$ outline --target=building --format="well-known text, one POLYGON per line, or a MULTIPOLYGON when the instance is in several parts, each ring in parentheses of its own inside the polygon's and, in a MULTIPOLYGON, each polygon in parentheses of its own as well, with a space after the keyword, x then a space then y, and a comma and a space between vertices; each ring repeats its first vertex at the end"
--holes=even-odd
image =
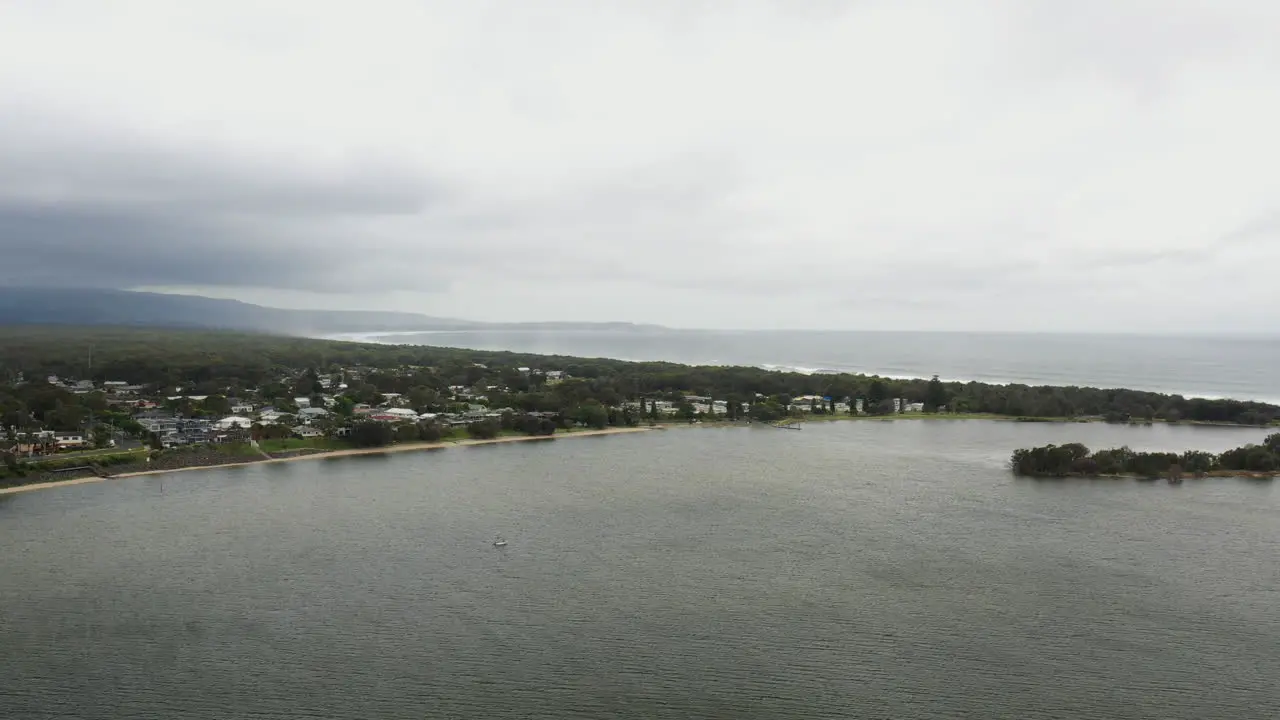
POLYGON ((249 429, 252 424, 252 420, 246 417, 240 416, 228 416, 217 421, 213 426, 218 430, 229 430, 237 428, 244 429, 249 429))
POLYGON ((299 425, 292 428, 291 430, 295 436, 305 439, 315 438, 323 436, 323 432, 315 428, 303 425, 299 425))
POLYGON ((88 444, 83 434, 79 433, 55 433, 53 437, 54 441, 59 449, 73 449, 85 447, 88 444))

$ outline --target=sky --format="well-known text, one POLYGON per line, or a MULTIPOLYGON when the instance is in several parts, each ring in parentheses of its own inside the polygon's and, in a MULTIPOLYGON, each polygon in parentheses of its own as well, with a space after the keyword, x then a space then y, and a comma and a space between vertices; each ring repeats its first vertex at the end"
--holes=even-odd
POLYGON ((490 321, 629 321, 678 327, 1149 332, 1275 332, 1280 295, 1280 6, 1275 0, 782 0, 492 1, 145 1, 5 0, 0 18, 0 285, 73 285, 184 292, 285 307, 390 310, 490 321))

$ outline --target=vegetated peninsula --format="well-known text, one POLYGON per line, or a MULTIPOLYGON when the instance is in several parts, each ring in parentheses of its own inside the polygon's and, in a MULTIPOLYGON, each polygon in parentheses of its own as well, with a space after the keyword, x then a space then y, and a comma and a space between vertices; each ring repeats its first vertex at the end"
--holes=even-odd
POLYGON ((1263 426, 1280 422, 1279 406, 1258 402, 1192 398, 1133 390, 943 382, 939 378, 903 380, 855 374, 802 374, 743 367, 695 366, 404 345, 369 344, 220 331, 22 326, 0 328, 0 483, 46 482, 51 473, 97 473, 131 471, 141 462, 154 469, 275 459, 290 455, 401 444, 478 440, 690 422, 774 422, 798 419, 973 418, 1137 422, 1187 422, 1263 426))
POLYGON ((1141 452, 1124 447, 1093 452, 1079 442, 1015 450, 1010 461, 1011 468, 1017 475, 1037 477, 1083 477, 1126 476, 1146 478, 1165 478, 1175 482, 1187 475, 1195 477, 1218 476, 1272 476, 1280 471, 1280 432, 1268 436, 1261 445, 1250 444, 1217 454, 1193 450, 1180 453, 1164 452, 1141 452))

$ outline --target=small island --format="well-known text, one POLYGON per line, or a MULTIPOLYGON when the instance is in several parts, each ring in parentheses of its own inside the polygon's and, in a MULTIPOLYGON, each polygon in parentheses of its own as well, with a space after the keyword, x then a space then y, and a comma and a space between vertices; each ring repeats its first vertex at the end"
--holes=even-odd
POLYGON ((1034 477, 1112 477, 1165 478, 1173 482, 1181 481, 1186 474, 1195 477, 1274 477, 1280 470, 1280 432, 1268 436, 1261 445, 1251 444, 1229 450, 1219 454, 1193 450, 1180 453, 1136 451, 1126 447, 1094 451, 1079 443, 1045 446, 1015 450, 1009 463, 1012 470, 1016 475, 1034 477))

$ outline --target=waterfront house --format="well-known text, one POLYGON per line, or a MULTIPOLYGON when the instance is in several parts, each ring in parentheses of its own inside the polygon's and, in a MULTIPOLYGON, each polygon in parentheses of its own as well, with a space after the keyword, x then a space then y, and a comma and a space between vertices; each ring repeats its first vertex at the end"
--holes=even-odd
POLYGON ((323 436, 323 432, 315 428, 303 425, 299 425, 292 428, 291 430, 294 435, 300 438, 307 439, 321 437, 323 436))
POLYGON ((66 450, 82 448, 87 445, 87 441, 82 433, 54 433, 53 438, 59 450, 66 450))

